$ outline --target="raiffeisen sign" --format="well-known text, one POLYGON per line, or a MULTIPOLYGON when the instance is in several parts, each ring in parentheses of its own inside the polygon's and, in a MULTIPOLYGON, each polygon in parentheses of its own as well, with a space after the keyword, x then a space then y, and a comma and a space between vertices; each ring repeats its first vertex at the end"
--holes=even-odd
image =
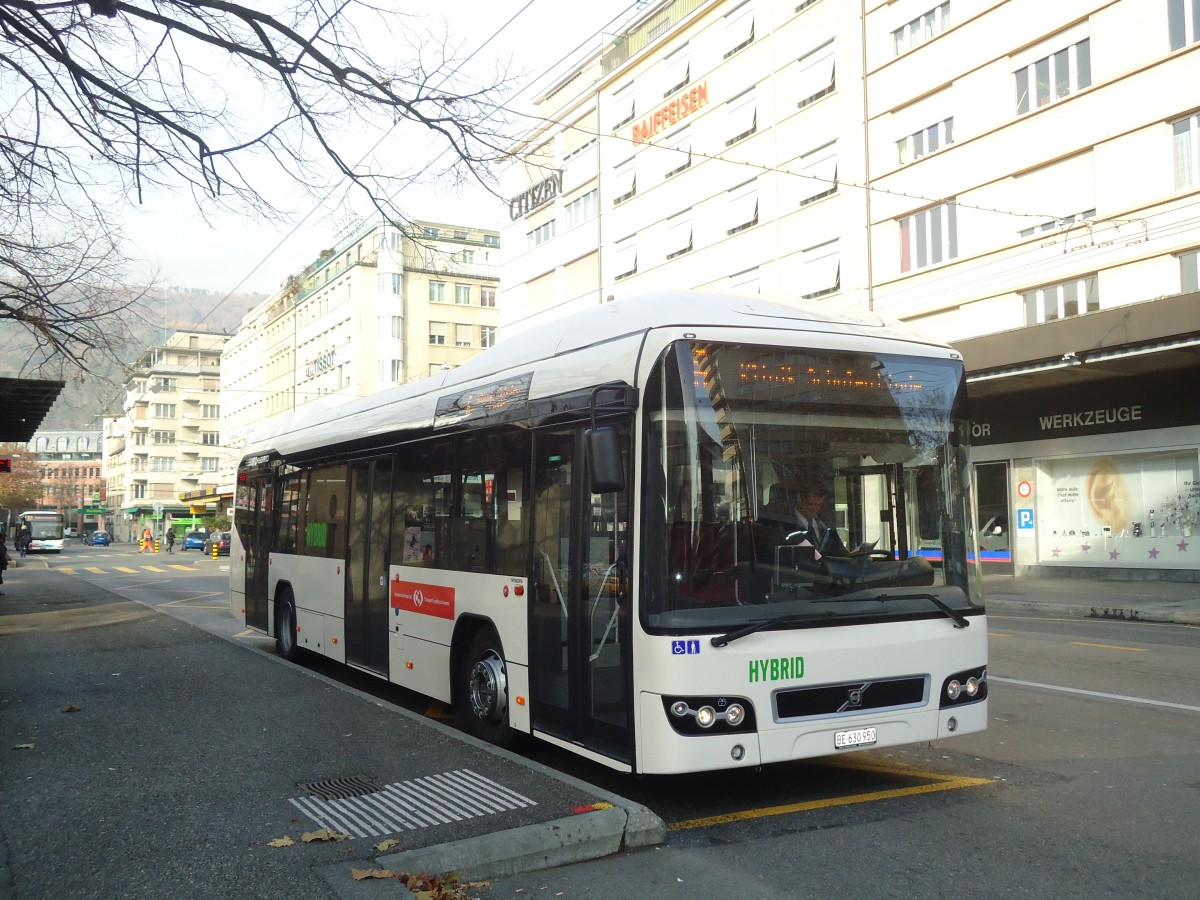
POLYGON ((705 81, 679 93, 659 109, 644 118, 641 123, 632 125, 631 140, 636 144, 646 141, 662 130, 671 127, 698 110, 708 102, 707 82, 705 81))

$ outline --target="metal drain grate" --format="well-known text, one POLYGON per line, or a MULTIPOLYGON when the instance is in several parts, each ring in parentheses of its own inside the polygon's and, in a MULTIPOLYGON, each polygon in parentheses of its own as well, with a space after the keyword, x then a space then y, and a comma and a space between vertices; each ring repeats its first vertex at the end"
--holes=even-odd
MULTIPOLYGON (((481 775, 464 769, 386 785, 373 791, 332 798, 311 795, 289 800, 291 804, 319 825, 356 837, 370 837, 425 828, 537 805, 534 801, 481 775)), ((317 782, 322 787, 331 783, 370 783, 364 778, 317 782)))
POLYGON ((350 776, 350 777, 331 779, 299 785, 299 788, 307 794, 326 800, 348 799, 374 793, 383 789, 381 785, 364 776, 350 776))

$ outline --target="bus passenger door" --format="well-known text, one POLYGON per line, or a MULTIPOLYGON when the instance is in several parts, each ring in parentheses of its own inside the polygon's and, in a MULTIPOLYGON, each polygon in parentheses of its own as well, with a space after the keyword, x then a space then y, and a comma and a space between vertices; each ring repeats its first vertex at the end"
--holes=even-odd
POLYGON ((347 550, 345 624, 346 662, 386 676, 388 670, 388 575, 392 505, 392 457, 382 457, 372 460, 355 461, 351 467, 350 507, 348 516, 349 538, 347 550))
POLYGON ((625 762, 632 762, 631 721, 631 666, 629 604, 619 596, 628 524, 628 489, 618 494, 592 495, 588 489, 581 428, 535 432, 533 485, 532 590, 530 613, 531 713, 533 728, 625 762))
MULTIPOLYGON (((268 627, 268 596, 269 548, 271 529, 271 479, 266 475, 251 475, 246 485, 248 526, 243 538, 245 557, 245 589, 246 625, 266 631, 268 627)), ((235 564, 231 557, 231 565, 235 564)))

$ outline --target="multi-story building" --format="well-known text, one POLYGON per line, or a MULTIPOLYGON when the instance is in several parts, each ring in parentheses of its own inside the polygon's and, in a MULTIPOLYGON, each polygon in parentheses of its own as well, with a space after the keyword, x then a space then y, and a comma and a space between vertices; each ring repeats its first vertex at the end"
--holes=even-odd
POLYGON ((42 487, 39 508, 64 513, 68 528, 89 531, 95 530, 102 521, 105 495, 101 433, 89 431, 38 431, 27 445, 27 450, 35 456, 42 487))
POLYGON ((196 331, 177 331, 161 345, 147 348, 131 368, 132 374, 126 383, 122 413, 105 419, 105 476, 115 521, 109 524, 121 540, 135 539, 147 524, 159 535, 165 526, 183 527, 197 523, 206 514, 225 514, 232 496, 236 457, 223 443, 221 431, 221 352, 230 336, 196 331))
POLYGON ((1061 0, 866 0, 664 0, 644 7, 613 40, 565 75, 539 100, 538 125, 514 151, 519 162, 505 174, 511 224, 503 232, 505 325, 535 314, 675 287, 756 293, 902 319, 962 348, 970 375, 978 514, 989 571, 1048 574, 1117 572, 1128 577, 1200 579, 1200 471, 1200 405, 1179 400, 1200 375, 1199 226, 1191 211, 1200 195, 1200 114, 1185 86, 1200 79, 1200 0, 1061 0))
POLYGON ((325 395, 364 396, 390 385, 426 377, 454 367, 495 342, 500 311, 497 305, 499 235, 494 231, 418 220, 403 227, 377 221, 359 226, 247 315, 226 348, 223 363, 226 409, 224 428, 235 445, 257 423, 325 395))

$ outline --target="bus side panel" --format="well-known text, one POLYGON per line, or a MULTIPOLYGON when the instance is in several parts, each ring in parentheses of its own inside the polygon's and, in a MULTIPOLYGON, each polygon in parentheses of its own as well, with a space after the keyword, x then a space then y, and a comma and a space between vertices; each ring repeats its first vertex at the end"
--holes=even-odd
MULTIPOLYGON (((230 557, 230 613, 240 625, 244 628, 246 624, 245 607, 245 552, 238 529, 235 527, 230 529, 231 538, 230 557)), ((245 515, 239 512, 234 515, 245 515)))
MULTIPOLYGON (((345 663, 345 638, 344 634, 345 592, 344 564, 341 560, 276 553, 270 555, 268 595, 273 601, 279 599, 281 588, 290 588, 295 601, 299 647, 339 662, 345 663)), ((269 622, 273 634, 275 605, 272 601, 269 608, 269 622)))

